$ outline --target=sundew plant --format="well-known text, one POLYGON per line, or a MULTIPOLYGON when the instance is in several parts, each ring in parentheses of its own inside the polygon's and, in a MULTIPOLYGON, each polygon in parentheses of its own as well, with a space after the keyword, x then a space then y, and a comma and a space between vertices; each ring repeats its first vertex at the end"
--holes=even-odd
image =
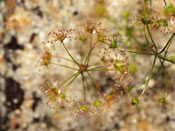
POLYGON ((168 68, 175 64, 175 55, 169 52, 175 34, 171 24, 171 20, 175 15, 175 6, 165 0, 162 0, 164 6, 156 10, 152 4, 152 0, 143 0, 137 3, 139 7, 141 7, 136 17, 132 18, 132 14, 128 11, 123 11, 121 14, 121 20, 120 24, 111 16, 107 9, 107 0, 95 0, 94 13, 100 19, 104 19, 112 25, 113 29, 113 34, 102 23, 89 21, 79 24, 75 29, 68 29, 62 28, 55 32, 48 33, 48 41, 43 43, 44 45, 44 51, 41 57, 40 62, 42 66, 42 70, 46 70, 49 72, 44 81, 40 90, 46 94, 48 101, 47 103, 49 107, 53 108, 57 111, 63 108, 68 110, 77 114, 86 114, 90 115, 97 114, 110 108, 120 97, 125 92, 130 93, 134 87, 140 86, 136 84, 133 85, 130 78, 136 74, 138 65, 135 64, 135 56, 147 56, 152 59, 153 58, 148 75, 142 83, 144 87, 138 96, 131 98, 131 104, 139 106, 139 99, 148 89, 149 82, 155 73, 155 69, 158 64, 158 72, 162 72, 164 77, 164 95, 159 97, 158 101, 163 104, 167 104, 166 98, 168 93, 169 86, 168 75, 168 68), (156 36, 161 33, 170 36, 166 42, 161 44, 157 41, 156 36), (105 87, 101 86, 105 83, 107 78, 111 78, 111 83, 105 87), (52 79, 53 75, 56 78, 52 79))
POLYGON ((114 34, 109 34, 105 28, 103 28, 101 23, 94 23, 90 21, 86 21, 88 22, 78 25, 76 29, 60 29, 56 32, 52 32, 48 34, 48 41, 43 43, 44 45, 44 51, 41 57, 40 62, 43 67, 42 69, 50 71, 52 68, 56 72, 58 72, 58 77, 54 80, 50 79, 52 74, 50 72, 40 89, 46 94, 48 100, 47 105, 57 111, 61 108, 65 108, 77 114, 86 114, 90 115, 95 114, 110 108, 113 102, 117 101, 122 94, 122 90, 121 87, 123 87, 127 84, 129 77, 127 57, 123 49, 119 48, 117 44, 119 35, 118 33, 114 34), (107 77, 112 79, 112 84, 105 88, 101 87, 101 83, 105 82, 107 77), (81 92, 80 96, 76 95, 77 91, 81 92))

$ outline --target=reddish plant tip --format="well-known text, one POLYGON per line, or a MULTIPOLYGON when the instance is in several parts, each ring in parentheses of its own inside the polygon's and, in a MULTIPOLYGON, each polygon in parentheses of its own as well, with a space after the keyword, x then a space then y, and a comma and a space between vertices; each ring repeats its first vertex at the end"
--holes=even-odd
POLYGON ((101 23, 99 23, 97 24, 90 21, 89 21, 85 24, 87 25, 82 25, 85 27, 85 31, 91 34, 96 33, 100 33, 102 31, 101 27, 101 23))
POLYGON ((48 34, 49 38, 48 42, 53 43, 59 41, 62 43, 63 43, 63 42, 66 38, 70 39, 71 38, 70 34, 76 30, 71 29, 67 30, 65 29, 61 29, 59 30, 57 31, 59 32, 52 32, 48 34))
POLYGON ((67 36, 66 34, 62 33, 63 34, 54 33, 50 33, 49 35, 50 37, 49 42, 52 43, 58 41, 63 42, 64 40, 67 36))
POLYGON ((88 67, 88 65, 85 65, 81 64, 80 67, 80 72, 84 72, 87 71, 88 67))
POLYGON ((52 55, 49 51, 47 51, 43 53, 42 59, 42 63, 44 66, 48 66, 49 65, 51 61, 52 55))
POLYGON ((49 98, 52 99, 58 96, 58 91, 57 90, 59 89, 55 88, 49 88, 48 91, 49 98))
POLYGON ((106 97, 106 101, 107 103, 111 103, 113 101, 117 98, 115 95, 107 95, 106 97))

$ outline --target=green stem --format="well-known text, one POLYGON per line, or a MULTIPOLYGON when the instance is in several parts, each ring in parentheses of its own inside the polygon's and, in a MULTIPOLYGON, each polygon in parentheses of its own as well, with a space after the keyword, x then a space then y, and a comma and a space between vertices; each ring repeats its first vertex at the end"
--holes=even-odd
POLYGON ((157 46, 156 45, 153 39, 150 31, 149 26, 150 25, 146 24, 146 27, 150 38, 152 42, 154 47, 155 47, 156 52, 158 52, 157 46))
POLYGON ((72 77, 73 79, 64 87, 64 92, 66 90, 65 87, 66 88, 71 85, 72 82, 77 78, 80 73, 80 72, 77 73, 75 73, 77 74, 72 77))
POLYGON ((170 43, 166 49, 164 56, 165 58, 167 56, 169 47, 170 47, 170 43))
POLYGON ((85 78, 83 74, 84 73, 81 73, 83 85, 84 95, 84 105, 86 102, 86 91, 85 82, 85 78))
POLYGON ((150 44, 148 39, 146 35, 146 33, 144 33, 145 39, 147 43, 148 46, 150 44))
POLYGON ((166 0, 164 0, 164 3, 166 7, 167 5, 166 0))
POLYGON ((165 86, 166 84, 165 91, 165 97, 166 97, 168 90, 169 86, 168 85, 169 82, 168 81, 167 71, 166 73, 164 62, 159 58, 161 65, 161 66, 163 69, 164 74, 165 78, 165 86))
POLYGON ((90 59, 90 55, 94 47, 94 45, 89 51, 87 56, 84 62, 84 65, 88 64, 88 63, 90 59))
POLYGON ((164 60, 173 64, 175 64, 175 62, 171 61, 170 59, 163 56, 159 54, 158 53, 158 57, 159 57, 164 60))
POLYGON ((61 83, 60 86, 64 85, 65 83, 78 74, 80 72, 78 72, 74 74, 61 83))
POLYGON ((86 71, 111 71, 115 69, 107 69, 103 68, 105 69, 98 69, 100 70, 95 69, 97 70, 93 69, 89 69, 86 71))
POLYGON ((164 51, 170 43, 174 36, 175 36, 175 32, 170 38, 164 47, 159 53, 160 55, 163 51, 164 53, 164 51))
POLYGON ((152 0, 150 0, 150 11, 152 11, 152 0))
POLYGON ((66 61, 68 61, 74 63, 72 60, 67 58, 56 55, 53 55, 54 57, 62 59, 66 61))
POLYGON ((94 79, 88 71, 86 72, 94 84, 95 86, 99 91, 99 92, 103 94, 104 97, 105 95, 101 88, 99 87, 94 79))
POLYGON ((159 54, 153 54, 149 53, 151 54, 141 52, 129 51, 126 52, 132 53, 146 55, 153 55, 157 56, 162 59, 173 64, 175 64, 175 62, 174 62, 167 58, 159 54))
POLYGON ((62 43, 66 51, 71 58, 75 63, 76 64, 80 67, 80 65, 73 57, 67 49, 64 43, 62 43))
POLYGON ((62 67, 74 70, 80 70, 78 69, 71 67, 60 64, 55 63, 51 62, 51 64, 52 64, 62 67))
POLYGON ((85 82, 86 84, 89 88, 91 93, 94 94, 95 97, 95 94, 90 85, 91 84, 89 84, 87 79, 85 79, 85 82))
POLYGON ((105 68, 105 66, 98 66, 96 67, 88 69, 90 70, 102 68, 105 68))
POLYGON ((126 51, 126 52, 138 54, 149 55, 154 55, 156 54, 148 53, 141 52, 131 51, 126 51))
POLYGON ((153 71, 157 57, 157 55, 155 55, 154 59, 151 70, 149 74, 148 78, 146 82, 145 87, 141 94, 142 96, 148 87, 148 84, 152 76, 153 72, 153 71))

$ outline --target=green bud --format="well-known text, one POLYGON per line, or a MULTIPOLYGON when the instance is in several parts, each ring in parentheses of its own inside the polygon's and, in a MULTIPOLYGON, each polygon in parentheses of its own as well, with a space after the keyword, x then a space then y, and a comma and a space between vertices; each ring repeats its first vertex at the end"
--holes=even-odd
POLYGON ((105 14, 106 10, 105 6, 103 5, 99 5, 96 7, 96 11, 99 16, 103 16, 105 14))
POLYGON ((83 41, 83 42, 87 40, 87 37, 83 36, 81 36, 80 35, 79 40, 83 41))
POLYGON ((130 17, 130 13, 128 11, 124 11, 123 13, 122 11, 122 16, 124 19, 128 19, 130 17))
POLYGON ((66 96, 63 94, 59 94, 58 96, 63 99, 65 99, 66 96))
POLYGON ((114 64, 115 68, 119 70, 121 72, 119 73, 124 73, 124 71, 122 65, 120 61, 116 60, 116 62, 114 64))
POLYGON ((165 105, 166 101, 166 98, 164 97, 162 98, 160 98, 159 101, 160 103, 164 103, 165 105))
POLYGON ((117 48, 117 40, 114 40, 111 44, 110 48, 117 48))
POLYGON ((133 63, 132 65, 131 63, 129 72, 131 73, 135 73, 137 69, 136 68, 136 67, 133 63))
POLYGON ((88 110, 86 106, 82 106, 81 108, 80 106, 80 110, 85 111, 87 111, 88 110))
POLYGON ((102 104, 102 102, 97 100, 98 101, 96 101, 92 104, 96 107, 97 107, 102 104))
POLYGON ((133 88, 132 86, 127 85, 127 88, 129 94, 133 88))
POLYGON ((104 36, 102 35, 97 35, 97 39, 98 41, 103 43, 104 41, 104 36))
POLYGON ((105 62, 103 61, 105 61, 105 57, 103 56, 101 59, 101 61, 105 62))
POLYGON ((175 7, 172 5, 168 5, 170 6, 166 7, 164 12, 166 13, 164 14, 171 15, 175 15, 175 7))
POLYGON ((175 60, 175 56, 171 56, 170 59, 170 61, 174 62, 175 60))
POLYGON ((132 104, 138 106, 139 102, 139 99, 137 98, 133 98, 131 102, 132 104))
POLYGON ((106 97, 106 101, 111 101, 113 97, 112 95, 107 95, 106 97))

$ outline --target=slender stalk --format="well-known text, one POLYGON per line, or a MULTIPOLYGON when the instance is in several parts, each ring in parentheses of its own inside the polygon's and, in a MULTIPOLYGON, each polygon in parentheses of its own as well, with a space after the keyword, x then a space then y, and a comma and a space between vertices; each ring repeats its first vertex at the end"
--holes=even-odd
POLYGON ((158 57, 164 60, 165 61, 169 62, 173 64, 175 64, 175 62, 171 61, 170 59, 163 56, 159 54, 158 53, 158 57))
POLYGON ((174 36, 175 36, 175 32, 170 38, 164 47, 159 53, 160 55, 163 51, 164 53, 164 51, 170 43, 174 36))
POLYGON ((90 39, 89 50, 92 46, 92 33, 90 36, 90 39))
POLYGON ((166 7, 167 5, 166 0, 164 0, 164 3, 166 7))
POLYGON ((94 94, 95 97, 95 94, 93 90, 91 90, 93 89, 89 87, 91 87, 86 78, 85 81, 86 85, 90 88, 91 93, 94 94))
POLYGON ((62 67, 74 70, 80 70, 72 67, 66 66, 62 64, 59 64, 51 62, 51 64, 52 64, 62 67))
POLYGON ((83 85, 84 97, 84 103, 86 103, 86 89, 85 82, 85 78, 83 74, 84 73, 81 73, 83 85))
POLYGON ((80 73, 79 71, 68 84, 64 87, 64 91, 65 91, 67 87, 71 85, 73 81, 77 78, 80 73))
POLYGON ((60 87, 66 83, 68 81, 79 73, 78 71, 77 73, 76 73, 69 77, 64 81, 60 84, 60 87))
POLYGON ((67 58, 56 55, 53 55, 54 57, 62 59, 66 61, 68 61, 74 63, 72 60, 67 58))
POLYGON ((75 63, 76 64, 80 67, 80 64, 75 60, 66 47, 64 43, 62 43, 66 51, 71 58, 75 63))
POLYGON ((152 10, 152 0, 150 0, 150 10, 152 10))
POLYGON ((157 57, 157 55, 155 55, 154 59, 151 70, 149 74, 148 78, 146 82, 145 87, 141 94, 142 96, 148 87, 148 84, 152 76, 153 72, 153 71, 157 57))
POLYGON ((145 33, 144 32, 145 39, 147 43, 148 46, 150 44, 148 39, 145 33))
POLYGON ((170 43, 166 49, 165 54, 164 52, 164 57, 166 57, 168 53, 168 50, 170 46, 170 43))
POLYGON ((162 68, 164 73, 165 81, 165 86, 166 84, 165 89, 165 97, 166 97, 168 90, 169 86, 168 85, 169 82, 168 81, 167 71, 166 73, 164 62, 159 58, 161 65, 162 68))
POLYGON ((84 64, 87 64, 89 62, 90 56, 91 53, 94 47, 95 46, 91 47, 91 49, 90 49, 86 58, 84 62, 84 64))
POLYGON ((98 67, 91 68, 88 70, 100 69, 101 68, 105 68, 107 66, 96 66, 98 67))
POLYGON ((126 52, 138 54, 149 55, 154 55, 156 54, 148 53, 141 52, 131 51, 130 50, 126 52))
POLYGON ((102 90, 97 84, 95 80, 88 71, 86 72, 94 84, 97 89, 98 89, 100 93, 102 93, 103 96, 105 96, 104 92, 102 90))
POLYGON ((154 47, 155 47, 156 52, 158 52, 158 51, 157 47, 152 37, 152 35, 150 31, 149 26, 150 25, 146 24, 146 27, 150 38, 152 42, 154 47))
POLYGON ((93 69, 89 69, 86 71, 113 71, 115 69, 107 69, 103 68, 105 69, 98 69, 100 70, 95 69, 97 70, 93 69))

